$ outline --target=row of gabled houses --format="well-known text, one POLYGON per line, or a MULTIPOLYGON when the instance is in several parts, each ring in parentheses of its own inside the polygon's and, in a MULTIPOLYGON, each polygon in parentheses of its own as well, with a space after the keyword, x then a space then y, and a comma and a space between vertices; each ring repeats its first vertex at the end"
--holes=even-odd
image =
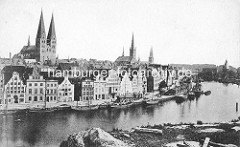
MULTIPOLYGON (((165 72, 168 70, 162 70, 159 72, 156 67, 151 67, 152 75, 148 76, 139 71, 131 75, 128 73, 121 75, 119 70, 108 69, 107 76, 98 75, 90 77, 72 77, 68 76, 62 77, 52 77, 41 71, 44 71, 44 69, 37 66, 31 67, 31 68, 23 66, 5 66, 2 71, 0 77, 0 104, 28 103, 51 102, 65 102, 82 101, 86 101, 111 100, 117 98, 118 96, 143 97, 147 92, 151 92, 158 91, 159 85, 161 81, 165 81, 170 74, 165 72)), ((171 83, 177 78, 177 74, 171 74, 171 78, 167 81, 171 83)))

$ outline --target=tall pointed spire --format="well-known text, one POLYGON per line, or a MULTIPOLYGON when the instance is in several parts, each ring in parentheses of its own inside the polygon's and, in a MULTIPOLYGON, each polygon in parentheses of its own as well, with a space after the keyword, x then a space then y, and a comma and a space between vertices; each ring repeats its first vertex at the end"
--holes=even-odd
POLYGON ((153 57, 153 48, 151 47, 150 53, 150 57, 153 57))
POLYGON ((150 50, 149 62, 150 64, 154 63, 153 50, 152 46, 150 50))
POLYGON ((50 25, 47 38, 49 42, 51 39, 56 39, 56 35, 55 28, 54 17, 52 13, 52 15, 51 21, 50 25))
POLYGON ((132 33, 132 37, 131 48, 134 49, 134 33, 132 33))
POLYGON ((30 46, 30 36, 29 34, 28 41, 28 46, 30 46))
POLYGON ((39 22, 37 34, 36 38, 45 38, 46 37, 45 32, 45 28, 44 23, 42 10, 41 9, 41 13, 39 22))
POLYGON ((122 56, 124 56, 124 46, 123 49, 122 56))
POLYGON ((134 33, 132 33, 132 38, 130 50, 130 57, 131 57, 133 62, 137 61, 136 60, 136 49, 134 45, 134 33))

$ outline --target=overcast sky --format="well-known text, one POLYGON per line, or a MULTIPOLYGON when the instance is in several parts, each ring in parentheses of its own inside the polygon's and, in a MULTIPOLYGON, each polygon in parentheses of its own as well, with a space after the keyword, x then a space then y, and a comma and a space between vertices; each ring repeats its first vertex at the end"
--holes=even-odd
POLYGON ((148 60, 150 49, 152 46, 156 63, 164 64, 173 63, 186 63, 190 64, 201 63, 211 63, 219 65, 224 63, 227 58, 230 65, 240 67, 240 2, 237 0, 66 0, 19 0, 15 1, 9 0, 0 0, 0 57, 8 57, 10 51, 13 54, 18 53, 27 42, 29 34, 31 38, 31 44, 35 45, 35 39, 42 7, 46 32, 47 33, 49 28, 52 12, 54 13, 57 41, 57 53, 61 59, 70 57, 81 58, 90 58, 113 61, 122 54, 123 46, 125 49, 125 55, 129 55, 129 49, 131 42, 131 36, 133 31, 135 36, 135 45, 137 49, 137 56, 143 61, 148 60))

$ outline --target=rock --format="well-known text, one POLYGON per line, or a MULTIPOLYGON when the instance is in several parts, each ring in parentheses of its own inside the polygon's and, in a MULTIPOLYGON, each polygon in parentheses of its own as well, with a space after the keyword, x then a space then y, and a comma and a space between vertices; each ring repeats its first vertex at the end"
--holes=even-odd
POLYGON ((120 140, 115 138, 111 135, 103 130, 99 128, 93 128, 86 131, 81 132, 73 134, 68 137, 67 143, 63 143, 66 144, 64 147, 131 147, 134 145, 130 145, 120 140))
POLYGON ((200 130, 199 129, 199 133, 215 133, 224 132, 224 130, 222 129, 210 128, 206 128, 208 129, 200 130))
POLYGON ((236 126, 232 128, 230 128, 236 131, 240 131, 240 126, 236 126))
POLYGON ((111 135, 103 130, 99 128, 93 128, 89 130, 84 134, 83 138, 85 145, 85 147, 129 147, 131 146, 127 144, 122 141, 115 138, 111 135))
MULTIPOLYGON (((177 141, 179 142, 175 142, 169 143, 163 146, 166 147, 178 147, 179 145, 183 145, 184 147, 185 143, 184 145, 183 141, 177 141)), ((200 147, 200 143, 195 141, 185 141, 188 145, 190 145, 194 147, 200 147)))
POLYGON ((180 134, 176 137, 177 138, 175 139, 180 141, 181 140, 185 140, 185 136, 181 134, 180 134))
POLYGON ((135 130, 135 132, 150 133, 159 134, 163 134, 162 130, 156 129, 152 129, 146 128, 136 127, 135 130))
POLYGON ((236 145, 232 144, 228 144, 227 147, 239 147, 236 145))
POLYGON ((125 133, 122 135, 127 138, 130 138, 130 135, 125 133))
POLYGON ((84 145, 83 136, 85 132, 84 131, 82 132, 76 133, 72 135, 69 136, 67 142, 67 147, 86 147, 84 145))

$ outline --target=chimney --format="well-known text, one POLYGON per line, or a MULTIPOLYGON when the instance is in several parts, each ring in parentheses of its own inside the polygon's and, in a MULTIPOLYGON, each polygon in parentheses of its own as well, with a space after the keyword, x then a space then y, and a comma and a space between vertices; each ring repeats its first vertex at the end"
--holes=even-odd
POLYGON ((11 59, 11 51, 9 54, 9 58, 11 59))

